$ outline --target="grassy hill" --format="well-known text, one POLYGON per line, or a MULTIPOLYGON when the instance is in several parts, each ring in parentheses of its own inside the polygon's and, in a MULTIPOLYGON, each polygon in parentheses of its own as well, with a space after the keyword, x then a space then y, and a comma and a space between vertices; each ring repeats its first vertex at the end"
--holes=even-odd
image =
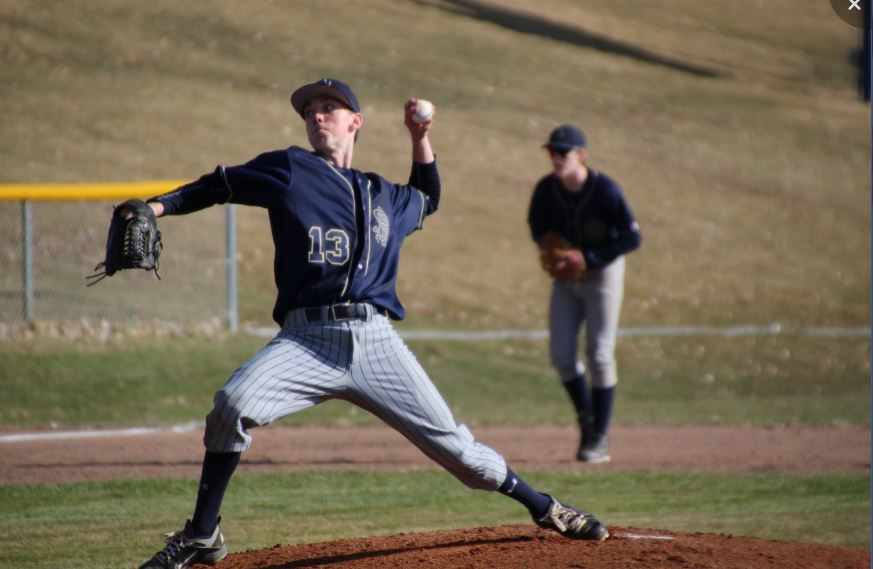
MULTIPOLYGON (((107 0, 31 1, 0 4, 0 93, 5 117, 0 123, 0 182, 72 182, 192 178, 221 164, 239 163, 266 149, 306 143, 304 128, 287 101, 297 85, 325 76, 341 77, 355 87, 364 107, 365 125, 354 165, 405 181, 410 154, 400 112, 409 96, 429 97, 439 109, 432 138, 444 178, 444 206, 408 244, 402 259, 400 294, 410 311, 407 327, 543 327, 548 283, 539 271, 524 219, 531 187, 549 168, 540 146, 554 125, 573 121, 588 133, 592 163, 620 181, 644 231, 643 248, 630 257, 623 325, 749 324, 866 325, 870 315, 870 107, 858 100, 851 57, 860 33, 837 18, 826 2, 788 0, 731 2, 600 0, 509 0, 487 3, 470 0, 233 1, 120 3, 107 0)), ((242 319, 268 322, 273 296, 269 235, 263 211, 241 212, 242 319)))

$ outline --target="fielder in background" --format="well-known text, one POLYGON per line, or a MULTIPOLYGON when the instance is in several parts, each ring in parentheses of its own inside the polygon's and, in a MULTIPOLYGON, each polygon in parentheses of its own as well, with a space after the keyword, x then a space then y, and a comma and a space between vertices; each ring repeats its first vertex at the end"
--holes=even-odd
POLYGON ((412 163, 408 184, 394 184, 376 174, 352 169, 352 156, 363 119, 357 97, 347 85, 332 78, 301 86, 291 96, 292 107, 303 118, 312 151, 295 146, 262 154, 242 166, 223 167, 173 191, 148 200, 156 216, 187 214, 216 204, 235 203, 266 208, 275 246, 274 272, 279 295, 272 315, 281 328, 276 337, 235 371, 214 398, 214 407, 207 417, 204 441, 206 449, 193 517, 140 569, 180 569, 196 563, 216 563, 228 552, 219 525, 219 513, 225 491, 243 453, 252 442, 252 430, 330 399, 343 399, 375 414, 469 488, 500 492, 525 505, 536 524, 573 539, 604 540, 609 532, 598 520, 531 488, 507 466, 501 454, 476 441, 466 426, 457 424, 444 400, 393 327, 392 320, 401 320, 405 313, 395 291, 401 243, 438 209, 441 188, 438 168, 428 135, 433 123, 433 108, 414 99, 406 101, 404 123, 411 137, 412 163))
POLYGON ((641 246, 641 236, 639 227, 617 183, 603 173, 588 167, 585 134, 574 126, 562 125, 552 131, 546 144, 553 171, 536 184, 529 208, 528 221, 533 239, 539 246, 541 265, 553 278, 549 310, 550 359, 575 408, 581 432, 577 460, 599 464, 610 460, 607 436, 613 405, 617 376, 614 350, 624 287, 625 255, 641 246), (578 356, 579 336, 583 322, 586 326, 585 351, 589 374, 578 356))

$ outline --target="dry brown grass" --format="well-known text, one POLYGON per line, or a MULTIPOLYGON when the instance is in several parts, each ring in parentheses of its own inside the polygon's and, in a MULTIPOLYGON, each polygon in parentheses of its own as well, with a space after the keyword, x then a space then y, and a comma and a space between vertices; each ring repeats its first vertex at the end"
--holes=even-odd
MULTIPOLYGON (((685 0, 645 4, 633 1, 505 0, 498 5, 562 23, 659 55, 717 71, 720 77, 703 77, 624 55, 522 33, 446 9, 453 2, 345 1, 245 4, 223 1, 188 8, 167 0, 129 6, 83 0, 68 2, 14 2, 0 6, 0 86, 6 119, 0 123, 0 182, 43 182, 194 177, 220 163, 239 163, 264 150, 306 141, 286 98, 295 85, 323 75, 342 76, 356 87, 367 119, 355 165, 401 181, 407 176, 409 152, 399 113, 407 96, 428 96, 439 108, 433 139, 444 179, 443 207, 405 248, 399 290, 411 313, 407 327, 543 327, 548 284, 537 268, 524 219, 530 190, 548 166, 538 146, 553 126, 570 120, 588 132, 593 164, 619 179, 643 227, 644 246, 629 259, 624 325, 764 323, 861 326, 869 322, 870 244, 869 107, 858 100, 849 56, 860 38, 821 2, 755 1, 716 3, 685 0)), ((263 212, 243 212, 241 219, 243 318, 267 321, 272 301, 271 246, 263 212)))

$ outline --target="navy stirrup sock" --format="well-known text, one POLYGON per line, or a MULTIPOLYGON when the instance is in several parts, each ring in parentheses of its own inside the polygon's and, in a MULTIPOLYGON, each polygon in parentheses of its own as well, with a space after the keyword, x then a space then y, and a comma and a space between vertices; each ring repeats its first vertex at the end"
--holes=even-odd
POLYGON ((592 415, 592 400, 587 388, 585 375, 582 374, 570 380, 562 383, 568 394, 574 406, 580 426, 584 429, 586 425, 586 421, 590 423, 592 415))
POLYGON ((516 500, 525 506, 536 519, 542 518, 547 512, 551 502, 549 497, 536 491, 515 473, 511 469, 507 468, 507 474, 506 479, 497 491, 516 500))
POLYGON ((212 535, 218 523, 218 516, 225 492, 233 473, 240 461, 241 453, 218 453, 207 451, 205 455, 195 510, 191 521, 194 537, 207 537, 212 535))
POLYGON ((592 388, 592 405, 594 413, 594 422, 593 429, 595 434, 600 435, 606 435, 609 427, 614 398, 614 388, 592 388))

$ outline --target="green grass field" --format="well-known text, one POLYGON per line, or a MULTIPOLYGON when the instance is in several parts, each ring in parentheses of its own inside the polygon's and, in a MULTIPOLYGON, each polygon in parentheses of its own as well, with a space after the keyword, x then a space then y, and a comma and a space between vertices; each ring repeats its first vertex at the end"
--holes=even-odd
MULTIPOLYGON (((410 155, 400 113, 408 96, 429 97, 439 108, 433 138, 445 186, 441 209, 405 247, 398 288, 409 313, 403 329, 544 329, 548 282, 538 267, 524 221, 530 190, 549 167, 540 146, 554 125, 573 121, 588 133, 592 163, 619 180, 643 228, 643 247, 629 258, 622 326, 705 325, 870 326, 870 106, 858 100, 852 56, 860 34, 836 17, 827 2, 782 0, 725 2, 605 0, 493 0, 491 12, 464 0, 368 0, 183 4, 166 0, 124 5, 106 0, 26 0, 0 3, 0 183, 85 182, 194 178, 220 164, 236 164, 264 150, 307 142, 286 98, 297 84, 335 75, 355 86, 366 118, 355 166, 404 181, 410 155), (548 33, 556 22, 569 27, 562 39, 548 33)), ((625 338, 619 342, 621 389, 615 412, 619 423, 794 424, 870 424, 870 339, 788 336, 625 338)), ((214 390, 264 339, 194 335, 190 337, 57 340, 43 336, 0 343, 0 429, 35 429, 174 424, 203 418, 214 390)), ((866 476, 684 475, 676 473, 581 474, 577 472, 532 472, 523 474, 620 525, 731 533, 870 548, 870 484, 866 476)), ((527 522, 513 503, 466 490, 443 473, 323 472, 237 477, 225 516, 233 550, 381 533, 527 522)), ((0 567, 11 569, 135 566, 192 508, 195 481, 0 486, 0 567)), ((473 424, 570 422, 541 342, 411 343, 460 420, 473 424)), ((263 211, 239 211, 240 303, 242 321, 266 325, 274 298, 270 236, 263 211)), ((287 421, 355 425, 373 421, 343 403, 331 403, 287 421)), ((17 285, 15 254, 4 254, 2 293, 17 285)), ((161 260, 170 272, 188 267, 168 247, 161 260)), ((68 235, 49 227, 43 238, 63 241, 68 235)))
MULTIPOLYGON (((866 476, 689 475, 645 473, 587 474, 576 472, 521 472, 526 478, 561 495, 576 505, 598 512, 612 526, 712 532, 869 548, 869 484, 866 476)), ((228 500, 223 527, 233 551, 268 548, 278 543, 303 543, 348 537, 454 528, 530 523, 519 505, 489 493, 471 492, 443 472, 315 472, 277 475, 238 476, 232 483, 233 500, 228 500)), ((190 513, 194 481, 156 481, 152 480, 43 486, 0 486, 0 566, 12 569, 102 568, 135 566, 154 552, 162 534, 190 513)))
MULTIPOLYGON (((615 413, 617 423, 666 423, 784 425, 866 424, 870 413, 869 339, 771 338, 661 338, 628 338, 621 344, 622 382, 615 413)), ((0 404, 0 425, 6 428, 63 428, 168 424, 201 419, 209 408, 211 394, 238 363, 262 343, 263 339, 240 337, 208 344, 196 339, 145 340, 138 350, 115 345, 39 344, 0 349, 0 381, 6 390, 0 404), (154 359, 144 371, 129 363, 154 359)), ((531 481, 599 514, 611 525, 753 536, 870 548, 870 487, 867 475, 716 475, 642 472, 620 473, 584 473, 576 471, 522 472, 531 481)), ((467 490, 444 472, 318 472, 277 475, 245 475, 234 478, 224 513, 233 551, 354 536, 526 522, 525 515, 510 501, 467 490)), ((0 567, 22 569, 53 568, 61 557, 69 568, 133 566, 152 553, 159 536, 191 513, 196 481, 148 481, 0 486, 0 567), (123 536, 124 547, 106 536, 123 536)), ((460 420, 470 424, 572 422, 568 405, 546 362, 544 342, 481 343, 415 342, 412 346, 460 420)), ((332 402, 282 421, 286 424, 372 425, 377 421, 344 402, 332 402)))
MULTIPOLYGON (((793 424, 869 424, 870 400, 869 338, 819 338, 786 336, 755 338, 628 338, 619 343, 618 355, 621 375, 620 397, 616 403, 616 421, 628 424, 746 424, 770 426, 793 424)), ((59 428, 170 425, 201 420, 210 409, 212 396, 234 369, 265 343, 266 339, 241 336, 222 340, 174 339, 138 340, 138 344, 81 345, 61 342, 0 348, 0 383, 5 389, 0 403, 0 428, 59 428)), ((418 342, 409 344, 458 417, 467 424, 572 423, 566 398, 549 366, 545 341, 483 342, 418 342)), ((331 402, 284 421, 289 424, 375 425, 379 421, 345 402, 331 402)))

